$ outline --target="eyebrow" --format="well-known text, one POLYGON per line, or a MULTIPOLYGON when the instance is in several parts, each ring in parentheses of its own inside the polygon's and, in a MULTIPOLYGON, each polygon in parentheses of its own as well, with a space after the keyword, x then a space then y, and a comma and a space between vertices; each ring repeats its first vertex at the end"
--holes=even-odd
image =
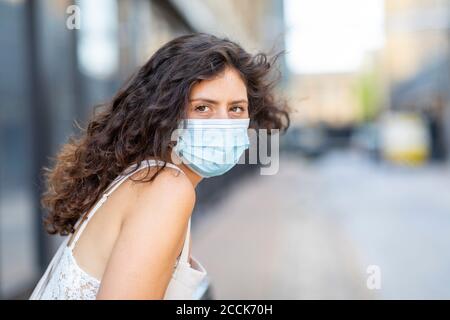
MULTIPOLYGON (((197 98, 195 99, 191 99, 189 100, 190 102, 195 101, 203 101, 214 104, 218 104, 220 102, 211 99, 203 98, 197 98)), ((246 99, 243 99, 239 100, 231 101, 230 104, 241 103, 247 103, 248 105, 248 101, 246 99)))

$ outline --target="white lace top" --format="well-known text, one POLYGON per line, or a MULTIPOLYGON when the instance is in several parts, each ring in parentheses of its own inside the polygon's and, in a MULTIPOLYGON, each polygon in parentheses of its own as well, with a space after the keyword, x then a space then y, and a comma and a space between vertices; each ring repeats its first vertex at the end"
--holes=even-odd
MULTIPOLYGON (((66 237, 51 261, 46 271, 39 281, 29 299, 33 300, 37 299, 50 300, 95 300, 101 281, 92 276, 83 270, 77 263, 73 254, 73 249, 85 227, 95 213, 107 199, 110 194, 120 186, 120 184, 135 172, 127 173, 133 170, 136 165, 133 165, 113 181, 110 186, 88 215, 83 215, 75 225, 75 233, 73 241, 68 245, 71 236, 66 237)), ((185 240, 180 256, 178 257, 174 266, 174 271, 165 294, 164 299, 199 299, 208 285, 208 277, 205 269, 193 256, 189 257, 190 228, 191 220, 189 219, 185 240)), ((139 170, 148 166, 156 165, 156 160, 146 160, 140 164, 139 170)), ((178 167, 166 162, 166 166, 172 167, 182 172, 178 167)))

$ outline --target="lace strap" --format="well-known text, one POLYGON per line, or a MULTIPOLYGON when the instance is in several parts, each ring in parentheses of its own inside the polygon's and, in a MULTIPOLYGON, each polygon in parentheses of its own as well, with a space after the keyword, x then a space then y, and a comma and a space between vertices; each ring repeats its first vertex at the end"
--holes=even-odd
MULTIPOLYGON (((161 165, 163 165, 164 161, 156 160, 152 159, 148 159, 140 163, 138 170, 133 170, 139 165, 135 164, 134 164, 127 168, 124 172, 124 174, 120 175, 112 182, 110 186, 112 185, 114 186, 110 189, 108 188, 104 195, 108 196, 118 188, 125 180, 136 172, 144 168, 151 166, 155 166, 158 162, 161 165)), ((171 163, 166 162, 166 166, 176 169, 184 173, 180 168, 175 165, 171 163)))
MULTIPOLYGON (((100 199, 88 214, 83 215, 77 222, 74 227, 76 229, 75 233, 74 238, 70 244, 70 248, 72 251, 82 233, 90 220, 94 215, 96 211, 100 208, 110 195, 125 181, 132 175, 138 171, 149 166, 153 166, 157 164, 163 165, 165 161, 150 159, 148 159, 142 162, 141 162, 137 170, 133 170, 138 166, 138 164, 134 164, 129 167, 110 184, 100 199)), ((173 164, 166 162, 166 166, 176 169, 184 173, 180 168, 173 164)), ((188 230, 189 233, 189 227, 188 230)))

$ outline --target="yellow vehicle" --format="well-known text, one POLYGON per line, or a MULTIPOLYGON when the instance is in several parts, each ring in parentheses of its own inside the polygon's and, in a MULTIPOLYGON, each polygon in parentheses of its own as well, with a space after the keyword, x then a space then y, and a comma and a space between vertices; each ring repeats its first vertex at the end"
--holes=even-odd
POLYGON ((417 165, 423 164, 428 159, 430 150, 430 140, 425 121, 418 114, 403 112, 392 112, 385 115, 380 124, 380 150, 383 157, 390 162, 402 164, 417 165))

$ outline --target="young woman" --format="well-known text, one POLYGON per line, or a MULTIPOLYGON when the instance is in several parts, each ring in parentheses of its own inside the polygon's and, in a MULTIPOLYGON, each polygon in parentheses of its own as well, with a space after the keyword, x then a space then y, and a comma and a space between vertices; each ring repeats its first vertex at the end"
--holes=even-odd
POLYGON ((270 76, 277 54, 270 60, 263 52, 252 56, 234 42, 203 33, 196 33, 179 37, 165 44, 137 72, 101 112, 93 117, 81 137, 71 139, 62 148, 52 169, 46 169, 48 188, 41 201, 48 212, 45 222, 48 233, 67 235, 29 299, 192 299, 197 286, 207 275, 206 270, 190 253, 190 219, 195 203, 195 188, 202 179, 223 174, 234 166, 249 144, 247 128, 280 129, 284 132, 289 125, 289 117, 284 104, 279 104, 272 93, 274 82, 270 76))

